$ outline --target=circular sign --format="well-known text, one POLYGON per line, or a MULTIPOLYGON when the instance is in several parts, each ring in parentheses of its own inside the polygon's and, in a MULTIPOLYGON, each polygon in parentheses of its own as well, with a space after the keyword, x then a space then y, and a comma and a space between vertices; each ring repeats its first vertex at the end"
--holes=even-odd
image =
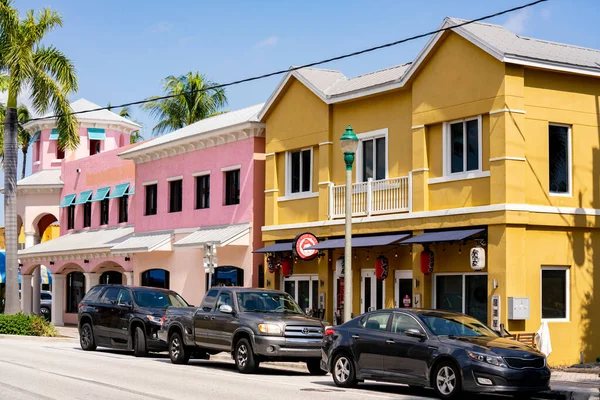
POLYGON ((309 233, 304 233, 299 235, 294 239, 293 246, 294 254, 302 260, 306 261, 314 259, 318 254, 318 250, 310 250, 307 248, 318 244, 318 240, 313 234, 309 233))
POLYGON ((403 303, 404 307, 410 307, 411 301, 409 295, 405 295, 403 299, 403 303))

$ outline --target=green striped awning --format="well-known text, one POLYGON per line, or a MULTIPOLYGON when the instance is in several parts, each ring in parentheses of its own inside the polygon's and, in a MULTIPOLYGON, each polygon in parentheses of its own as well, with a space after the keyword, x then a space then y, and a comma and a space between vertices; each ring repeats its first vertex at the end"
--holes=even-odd
POLYGON ((49 137, 49 140, 58 140, 59 136, 58 130, 56 129, 52 129, 51 133, 49 137))
POLYGON ((92 195, 93 191, 92 190, 88 190, 88 191, 81 192, 77 198, 77 199, 74 204, 80 205, 78 204, 83 204, 87 203, 90 199, 92 195))
POLYGON ((91 140, 105 140, 106 138, 105 129, 103 128, 89 128, 87 129, 88 133, 88 138, 91 140))
POLYGON ((75 200, 76 194, 67 194, 62 200, 59 206, 60 207, 69 207, 73 202, 75 200))
POLYGON ((98 189, 92 198, 91 201, 100 201, 104 200, 107 196, 110 190, 110 187, 104 187, 98 189))
POLYGON ((109 198, 119 198, 124 196, 125 195, 130 184, 128 183, 122 183, 124 184, 120 184, 116 185, 109 198))

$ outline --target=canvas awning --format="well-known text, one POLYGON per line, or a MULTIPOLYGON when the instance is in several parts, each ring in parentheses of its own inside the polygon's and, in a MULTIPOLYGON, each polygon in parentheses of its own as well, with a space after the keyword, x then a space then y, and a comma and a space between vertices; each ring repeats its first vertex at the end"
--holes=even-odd
POLYGON ((76 197, 76 194, 69 194, 65 196, 59 205, 59 207, 63 208, 64 207, 68 207, 73 204, 74 201, 76 197))
POLYGON ((402 242, 402 244, 426 244, 444 242, 455 242, 464 240, 485 231, 482 227, 477 229, 452 230, 428 232, 413 237, 402 242))
POLYGON ((268 253, 287 252, 291 252, 293 248, 293 242, 284 242, 280 243, 276 243, 265 247, 254 251, 254 253, 268 253))
POLYGON ((185 237, 174 243, 174 247, 202 247, 206 244, 214 244, 218 246, 236 245, 245 246, 250 246, 250 223, 245 223, 243 224, 228 225, 211 227, 204 227, 185 237))
POLYGON ((105 129, 101 128, 89 128, 87 129, 88 133, 88 136, 89 140, 105 140, 106 138, 105 129))
POLYGON ((116 185, 109 198, 119 198, 124 196, 128 189, 130 184, 128 183, 122 183, 124 184, 120 184, 116 185))
POLYGON ((152 232, 136 233, 124 239, 125 240, 111 248, 111 254, 121 254, 142 253, 156 251, 171 251, 172 249, 171 243, 173 236, 173 231, 156 231, 152 232))
POLYGON ((57 129, 52 129, 52 130, 49 136, 49 140, 58 140, 59 136, 59 133, 57 129))
MULTIPOLYGON (((365 247, 382 246, 394 244, 410 236, 409 234, 394 234, 390 235, 383 235, 359 237, 353 237, 351 241, 351 247, 356 248, 365 247)), ((345 246, 345 238, 338 238, 324 241, 308 248, 310 250, 320 250, 344 248, 345 246)))

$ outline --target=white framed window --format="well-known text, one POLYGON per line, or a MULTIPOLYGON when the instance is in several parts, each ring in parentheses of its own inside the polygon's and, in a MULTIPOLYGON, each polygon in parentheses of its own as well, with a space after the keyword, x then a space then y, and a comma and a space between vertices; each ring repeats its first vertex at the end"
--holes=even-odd
POLYGON ((549 194, 555 196, 572 196, 572 138, 570 125, 556 124, 549 124, 548 138, 549 154, 548 160, 549 174, 549 194))
POLYGON ((313 148, 309 148, 286 152, 286 195, 290 197, 301 197, 306 194, 312 194, 313 157, 313 148))
POLYGON ((308 275, 301 274, 297 275, 293 275, 287 278, 282 277, 281 284, 283 290, 292 296, 304 312, 308 309, 314 310, 318 309, 318 300, 319 282, 318 275, 308 275))
POLYGON ((444 177, 468 178, 482 171, 482 116, 443 123, 443 155, 444 177))
POLYGON ((357 135, 360 141, 356 155, 356 178, 357 182, 365 182, 369 179, 380 180, 388 178, 388 128, 362 133, 357 135))
POLYGON ((547 266, 541 268, 541 317, 542 321, 555 322, 566 322, 570 320, 570 267, 551 267, 547 266))
POLYGON ((488 277, 487 273, 476 272, 474 273, 442 273, 434 274, 433 283, 433 305, 435 309, 457 312, 469 315, 486 324, 488 319, 488 277))

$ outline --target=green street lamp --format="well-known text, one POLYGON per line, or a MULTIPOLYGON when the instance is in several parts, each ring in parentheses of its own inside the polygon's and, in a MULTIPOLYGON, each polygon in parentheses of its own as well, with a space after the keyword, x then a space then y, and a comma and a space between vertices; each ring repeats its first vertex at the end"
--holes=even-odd
POLYGON ((349 124, 345 132, 340 139, 341 150, 344 154, 344 159, 346 166, 345 210, 345 242, 344 265, 344 322, 350 321, 352 317, 352 305, 353 301, 352 278, 352 268, 351 245, 352 230, 351 226, 352 222, 352 170, 356 152, 358 147, 359 140, 349 124))

